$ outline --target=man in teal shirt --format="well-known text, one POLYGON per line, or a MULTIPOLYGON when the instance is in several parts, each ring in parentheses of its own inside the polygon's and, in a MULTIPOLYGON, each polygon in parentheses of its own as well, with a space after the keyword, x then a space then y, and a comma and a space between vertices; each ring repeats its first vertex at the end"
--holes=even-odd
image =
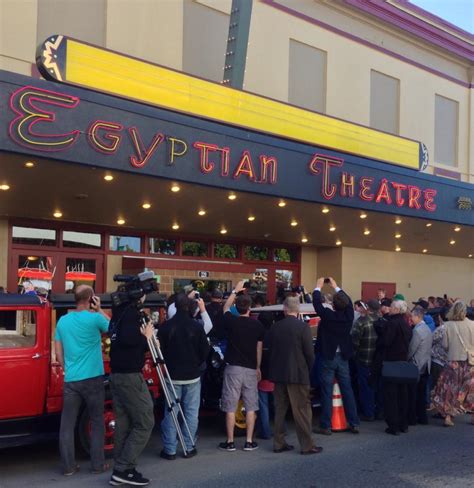
POLYGON ((78 469, 75 459, 74 440, 74 432, 77 419, 81 406, 85 401, 91 422, 91 443, 90 448, 92 469, 92 473, 101 473, 107 469, 104 458, 104 425, 103 421, 104 393, 103 379, 104 371, 101 342, 101 334, 108 331, 109 317, 102 311, 99 297, 95 296, 92 287, 85 285, 79 285, 75 292, 76 310, 60 318, 56 327, 55 342, 56 358, 64 370, 65 375, 64 379, 63 408, 61 417, 60 436, 60 452, 64 476, 69 476, 75 473, 78 469))

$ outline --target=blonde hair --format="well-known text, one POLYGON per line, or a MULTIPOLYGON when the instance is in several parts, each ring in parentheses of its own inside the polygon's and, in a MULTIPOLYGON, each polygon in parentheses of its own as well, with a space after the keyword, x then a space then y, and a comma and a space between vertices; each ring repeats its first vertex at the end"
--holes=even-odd
POLYGON ((457 300, 448 312, 446 316, 446 318, 450 321, 461 321, 465 319, 466 318, 467 310, 466 304, 460 300, 457 300))

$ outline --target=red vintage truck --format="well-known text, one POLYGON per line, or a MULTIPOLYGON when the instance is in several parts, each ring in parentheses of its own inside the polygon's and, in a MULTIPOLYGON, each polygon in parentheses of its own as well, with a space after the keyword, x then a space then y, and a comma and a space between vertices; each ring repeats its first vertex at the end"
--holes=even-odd
MULTIPOLYGON (((63 371, 56 360, 54 350, 54 334, 57 320, 69 310, 74 309, 73 294, 53 296, 49 302, 34 295, 0 294, 0 447, 16 446, 34 442, 38 440, 58 435, 63 393, 63 371)), ((106 400, 104 407, 104 419, 106 435, 105 448, 109 451, 113 449, 114 418, 111 398, 107 382, 107 373, 109 372, 108 339, 103 336, 103 355, 106 374, 105 378, 106 400)), ((90 427, 87 411, 83 409, 79 419, 76 438, 83 449, 88 452, 90 427)), ((144 366, 144 373, 152 396, 157 399, 160 393, 157 373, 149 358, 144 366)), ((144 306, 163 317, 165 304, 164 295, 149 294, 144 306)), ((107 311, 111 304, 109 295, 102 295, 101 299, 103 308, 107 311)))

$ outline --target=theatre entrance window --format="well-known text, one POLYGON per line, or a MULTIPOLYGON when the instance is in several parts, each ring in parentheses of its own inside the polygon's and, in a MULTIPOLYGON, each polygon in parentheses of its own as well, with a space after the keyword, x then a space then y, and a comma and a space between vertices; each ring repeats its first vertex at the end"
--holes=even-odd
POLYGON ((102 235, 95 233, 79 232, 73 231, 63 231, 63 247, 71 248, 94 249, 102 249, 102 235))
POLYGON ((53 280, 57 266, 57 262, 50 256, 26 255, 18 255, 17 280, 17 284, 20 292, 23 291, 24 282, 30 282, 35 289, 43 288, 47 291, 51 290, 53 280))
POLYGON ((222 259, 238 259, 238 246, 234 244, 220 243, 214 243, 214 257, 222 259))
POLYGON ((251 261, 268 260, 269 251, 269 247, 253 246, 244 246, 244 259, 251 261))
POLYGON ((53 229, 47 229, 28 227, 12 226, 12 244, 32 245, 51 246, 56 246, 57 232, 53 229))
POLYGON ((277 269, 275 273, 275 281, 277 296, 277 303, 282 303, 287 295, 291 291, 293 284, 293 270, 279 270, 277 269))
POLYGON ((223 293, 232 291, 232 285, 231 281, 226 280, 200 279, 175 279, 173 282, 173 292, 178 293, 183 291, 185 286, 192 285, 194 289, 202 294, 209 293, 213 291, 211 290, 217 289, 221 290, 223 293))
POLYGON ((277 248, 273 249, 273 261, 276 262, 292 262, 292 263, 297 261, 297 253, 295 249, 287 248, 277 248))
POLYGON ((207 257, 208 255, 208 242, 192 241, 182 241, 182 256, 207 257))
POLYGON ((149 241, 149 252, 153 254, 161 254, 169 256, 177 255, 177 241, 172 239, 150 238, 149 241))
POLYGON ((71 257, 67 257, 66 260, 65 285, 65 292, 71 292, 79 285, 84 284, 95 288, 96 280, 96 259, 87 259, 71 257))
POLYGON ((141 237, 110 235, 109 242, 109 247, 111 251, 130 252, 137 253, 141 252, 141 237))

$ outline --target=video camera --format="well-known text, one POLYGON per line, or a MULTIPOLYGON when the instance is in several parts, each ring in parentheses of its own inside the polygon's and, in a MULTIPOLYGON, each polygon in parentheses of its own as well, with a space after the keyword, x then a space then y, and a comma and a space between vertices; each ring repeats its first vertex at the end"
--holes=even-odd
POLYGON ((116 292, 111 294, 112 306, 117 307, 122 305, 136 303, 145 295, 158 291, 158 285, 154 271, 146 271, 135 275, 114 275, 113 280, 121 283, 118 287, 116 292))

